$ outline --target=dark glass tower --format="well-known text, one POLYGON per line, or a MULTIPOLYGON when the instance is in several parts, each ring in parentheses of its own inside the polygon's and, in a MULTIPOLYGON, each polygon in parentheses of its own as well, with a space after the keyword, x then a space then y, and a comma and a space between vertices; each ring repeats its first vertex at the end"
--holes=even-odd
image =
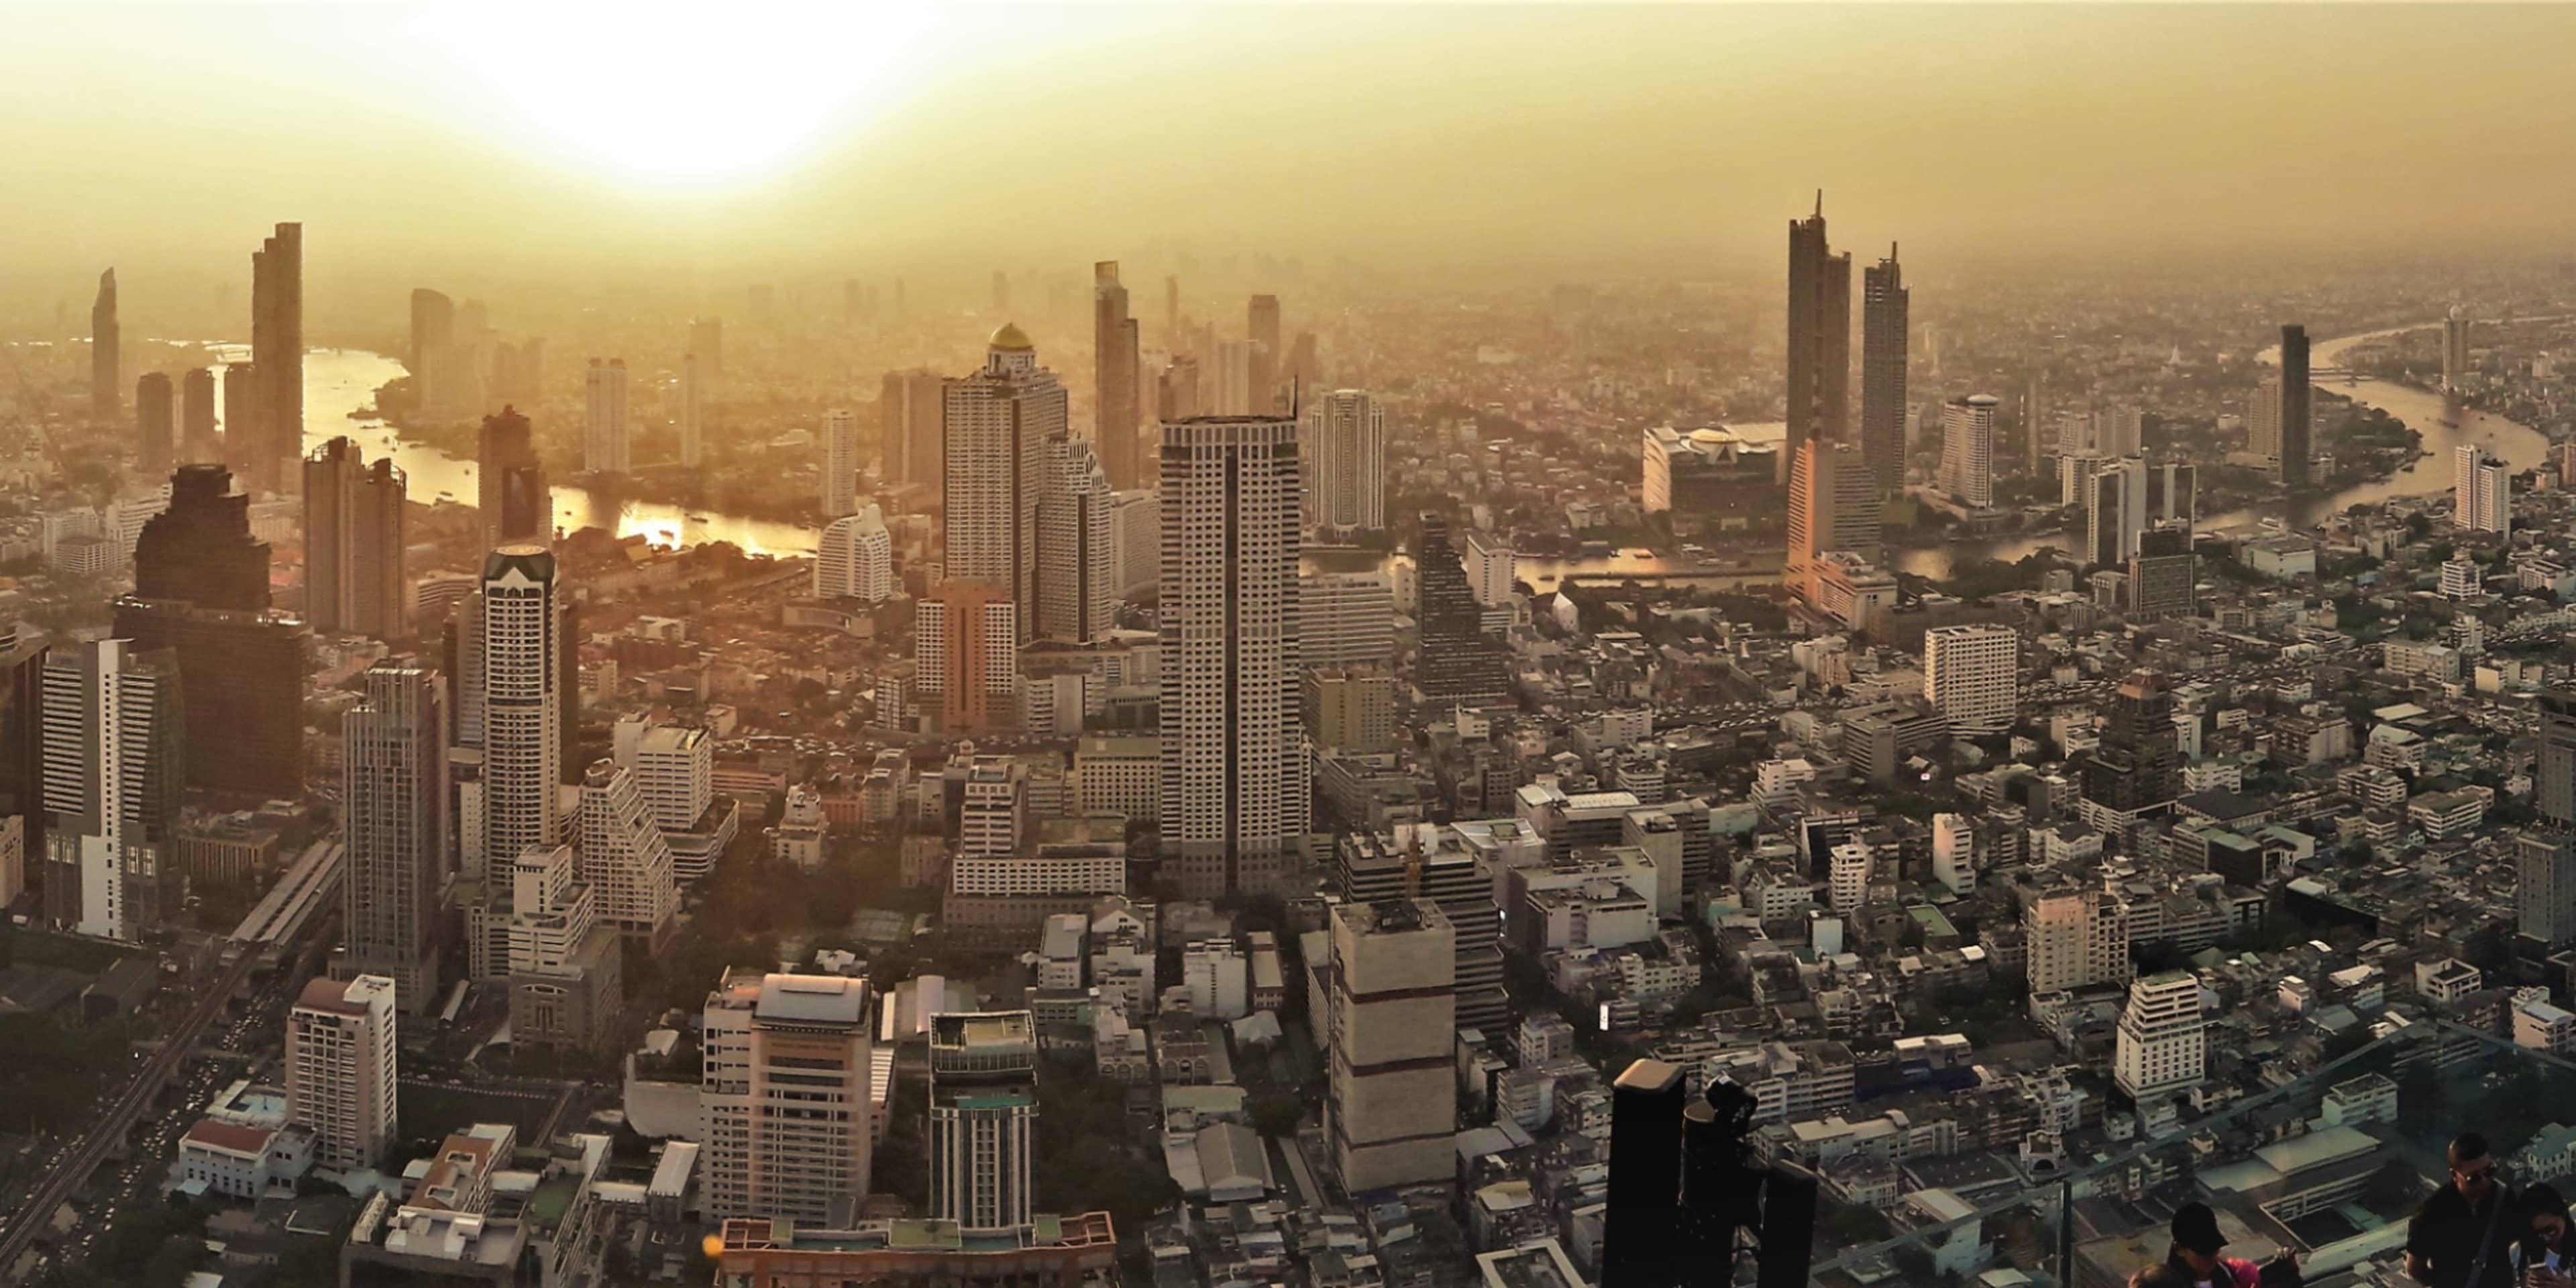
POLYGON ((111 424, 121 418, 121 331, 117 311, 117 289, 113 268, 102 272, 92 311, 91 340, 91 390, 93 418, 100 423, 111 424))
POLYGON ((2120 817, 2125 823, 2168 812, 2180 794, 2180 749, 2172 719, 2173 701, 2161 675, 2148 669, 2132 672, 2115 693, 2101 742, 2084 771, 2085 800, 2120 817))
POLYGON ((2309 481, 2313 420, 2310 375, 2310 343, 2303 325, 2292 324, 2282 327, 2280 407, 2280 480, 2286 488, 2304 487, 2309 481))
POLYGON ((1786 430, 1781 469, 1795 459, 1801 445, 1811 437, 1830 442, 1846 441, 1850 342, 1850 256, 1831 253, 1819 193, 1811 219, 1790 222, 1788 260, 1786 430))
POLYGON ((1450 543, 1447 518, 1425 513, 1416 557, 1419 637, 1415 684, 1426 702, 1481 703, 1505 699, 1511 691, 1509 668, 1501 649, 1481 630, 1482 609, 1467 579, 1460 556, 1450 543))
POLYGON ((484 418, 478 436, 478 503, 487 544, 494 547, 521 542, 545 542, 551 538, 551 501, 546 476, 534 449, 530 422, 512 406, 505 406, 501 412, 484 418))
POLYGON ((1905 286, 1893 243, 1888 257, 1864 273, 1861 438, 1865 458, 1882 493, 1898 492, 1904 484, 1905 422, 1907 411, 1908 351, 1910 291, 1905 286))
POLYGON ((248 495, 231 491, 231 473, 219 464, 189 464, 172 474, 172 495, 167 511, 146 521, 136 544, 136 597, 176 601, 207 609, 258 611, 270 607, 268 546, 251 534, 248 495))

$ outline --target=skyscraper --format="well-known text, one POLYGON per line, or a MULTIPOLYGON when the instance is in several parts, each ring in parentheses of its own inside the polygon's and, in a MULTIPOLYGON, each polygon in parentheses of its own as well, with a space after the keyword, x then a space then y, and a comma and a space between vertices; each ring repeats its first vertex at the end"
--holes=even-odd
POLYGON ((1682 1118, 1688 1091, 1683 1068, 1660 1060, 1643 1059, 1632 1062, 1613 1083, 1610 1148, 1617 1165, 1607 1170, 1600 1288, 1673 1288, 1677 1281, 1673 1262, 1678 1249, 1676 1207, 1683 1156, 1682 1118))
POLYGON ((250 533, 249 496, 231 491, 231 474, 219 465, 189 465, 174 471, 168 508, 146 524, 136 546, 136 594, 139 598, 180 600, 203 608, 254 611, 270 606, 268 546, 250 533))
POLYGON ((535 451, 530 422, 511 405, 483 419, 478 434, 477 502, 487 546, 548 541, 553 531, 551 497, 544 470, 535 451))
POLYGON ((416 288, 411 292, 408 367, 412 377, 415 403, 425 409, 440 403, 440 364, 445 361, 448 349, 453 340, 455 310, 451 298, 434 289, 416 288))
POLYGON ((1049 639, 1083 644, 1105 640, 1116 625, 1116 607, 1123 595, 1116 568, 1112 524, 1113 496, 1104 469, 1087 441, 1068 438, 1056 439, 1043 461, 1052 476, 1044 481, 1036 514, 1036 635, 1049 639))
POLYGON ((1946 403, 1943 412, 1943 438, 1938 487, 1962 503, 1977 509, 1991 508, 1994 503, 1994 467, 1996 451, 1996 414, 2001 401, 1991 395, 1972 395, 1946 403))
POLYGON ((306 570, 305 616, 313 630, 393 639, 406 634, 406 480, 389 455, 369 466, 353 439, 339 435, 317 449, 304 463, 306 570))
POLYGON ((122 419, 121 329, 117 314, 117 292, 114 269, 102 271, 91 315, 91 394, 93 419, 100 424, 113 425, 122 419))
POLYGON ((2267 468, 2277 473, 2281 454, 2281 378, 2277 372, 2264 376, 2248 398, 2247 411, 2248 453, 2260 459, 2267 468))
POLYGON ((954 1220, 969 1235, 994 1235, 1026 1230, 1031 1225, 1034 1182, 1037 1044, 1031 1014, 1026 1011, 939 1014, 932 1018, 929 1046, 928 1164, 930 1213, 934 1219, 954 1220))
POLYGON ((851 410, 835 408, 824 412, 820 437, 820 504, 826 521, 855 513, 858 507, 858 459, 856 417, 851 410))
POLYGON ((588 767, 582 787, 580 823, 581 875, 597 894, 600 921, 616 928, 632 947, 648 955, 662 950, 676 931, 680 899, 671 849, 631 773, 612 760, 603 759, 588 767))
POLYGON ((2196 558, 2190 533, 2182 528, 2161 527, 2142 533, 2138 548, 2127 563, 2131 621, 2143 623, 2192 616, 2196 610, 2196 558))
POLYGON ((1331 910, 1332 988, 1329 1040, 1329 1081, 1325 1133, 1342 1186, 1350 1193, 1447 1179, 1454 1174, 1455 1075, 1443 1054, 1455 1047, 1455 929, 1437 904, 1426 897, 1337 905, 1331 910))
POLYGON ((2173 970, 2142 977, 2131 983, 2129 999, 2117 1029, 2114 1066, 2115 1082, 2121 1090, 2139 1102, 2158 1100, 2198 1085, 2205 1078, 2206 1040, 2198 979, 2187 971, 2173 970))
POLYGON ((2455 482, 2453 524, 2463 532, 2491 533, 2501 537, 2510 536, 2512 516, 2512 484, 2508 465, 2479 444, 2461 444, 2454 449, 2455 482))
POLYGON ((1821 555, 1844 551, 1874 563, 1880 558, 1882 535, 1882 495, 1877 477, 1861 446, 1812 438, 1802 445, 1792 467, 1788 514, 1788 547, 1782 580, 1811 605, 1821 601, 1814 579, 1821 555))
POLYGON ((2017 711, 2018 637, 2014 628, 2004 625, 1961 625, 1933 628, 1924 637, 1924 698, 1949 721, 1953 731, 1995 733, 2009 727, 2017 711))
POLYGON ((216 383, 214 373, 206 368, 193 368, 184 373, 181 384, 181 406, 180 463, 202 463, 219 462, 222 458, 216 427, 216 383))
POLYGON ((2310 381, 2310 342, 2303 325, 2292 324, 2282 327, 2279 418, 2280 452, 2278 479, 2285 487, 2300 488, 2308 484, 2312 441, 2312 387, 2310 381))
POLYGON ((699 357, 705 365, 707 377, 721 380, 725 370, 723 350, 723 330, 720 318, 692 318, 686 351, 699 357))
POLYGON ((177 662, 168 652, 139 649, 131 639, 103 639, 51 650, 43 660, 41 696, 46 918, 52 924, 84 935, 135 940, 160 920, 168 844, 177 821, 187 757, 177 662))
POLYGON ((1193 419, 1163 425, 1160 472, 1162 533, 1160 591, 1163 842, 1189 898, 1269 890, 1290 874, 1299 839, 1307 831, 1308 787, 1298 694, 1299 461, 1295 421, 1250 415, 1193 419))
POLYGON ((2028 904, 2023 916, 2028 987, 2033 994, 2066 991, 2101 985, 2126 985, 2132 976, 2127 905, 2122 899, 2102 890, 2081 890, 2069 887, 2044 892, 2028 904))
POLYGON ((46 645, 21 640, 13 628, 0 636, 0 714, 0 893, 12 907, 31 884, 42 885, 45 879, 44 728, 43 709, 46 645))
POLYGON ((872 604, 883 602, 893 592, 892 541, 877 504, 870 504, 827 525, 820 543, 813 575, 813 594, 820 599, 857 599, 872 604))
POLYGON ((868 1194, 871 1168, 870 1037, 872 1014, 866 980, 734 970, 707 996, 702 1015, 705 1053, 700 1098, 707 1135, 703 1158, 705 1207, 710 1218, 763 1215, 821 1224, 868 1194))
POLYGON ((1860 445, 1882 495, 1902 490, 1905 476, 1910 291, 1904 284, 1895 244, 1891 244, 1890 256, 1864 271, 1861 437, 1860 445))
POLYGON ((304 371, 301 223, 279 223, 253 257, 253 319, 252 360, 257 383, 256 420, 252 426, 251 485, 259 490, 280 491, 287 485, 291 463, 300 459, 303 451, 304 371))
POLYGON ((2181 752, 2172 718, 2173 698, 2160 674, 2149 669, 2132 672, 2115 691, 2100 742, 2084 766, 2082 789, 2086 821, 2098 830, 2125 832, 2143 818, 2166 814, 2181 794, 2181 752))
POLYGON ((1248 339, 1250 343, 1247 372, 1249 402, 1244 414, 1269 416, 1277 407, 1281 381, 1281 365, 1284 358, 1280 305, 1276 295, 1258 294, 1251 297, 1248 309, 1248 339))
POLYGON ((344 716, 344 837, 347 849, 342 888, 343 938, 348 973, 386 976, 397 982, 397 998, 415 1014, 425 1013, 436 997, 445 912, 440 899, 451 846, 446 693, 444 678, 417 656, 395 655, 377 661, 362 676, 364 700, 344 716))
POLYGON ((1101 465, 1113 489, 1129 489, 1141 486, 1142 445, 1139 431, 1140 399, 1139 327, 1130 313, 1128 291, 1120 282, 1117 261, 1096 262, 1094 287, 1095 431, 1093 436, 1101 465))
POLYGON ((1310 526, 1338 533, 1385 530, 1386 435, 1384 411, 1367 391, 1344 389, 1313 398, 1305 407, 1306 441, 1312 451, 1312 477, 1308 486, 1306 520, 1310 526))
POLYGON ((175 402, 173 385, 166 372, 147 372, 137 382, 135 414, 138 470, 153 475, 166 474, 172 467, 176 450, 175 402))
MULTIPOLYGON (((1068 431, 1068 398, 1054 373, 1040 366, 1034 346, 1016 325, 1006 324, 992 335, 984 368, 971 376, 947 381, 944 388, 944 548, 946 577, 986 584, 1026 608, 1035 606, 1035 509, 1046 480, 1044 447, 1068 431)), ((1033 628, 1033 613, 1022 612, 1022 630, 1033 628)))
POLYGON ((585 376, 586 410, 584 449, 584 472, 596 475, 626 474, 630 466, 630 434, 628 416, 628 377, 624 359, 591 359, 585 376))
POLYGON ((251 486, 261 445, 259 434, 262 413, 260 400, 265 390, 254 363, 234 362, 225 365, 221 381, 222 437, 220 462, 251 486))
POLYGON ((1020 723, 1017 645, 1020 638, 1017 605, 1000 590, 982 583, 950 579, 915 602, 915 679, 926 702, 936 701, 942 731, 954 734, 1015 727, 1020 723))
POLYGON ((566 624, 553 554, 536 545, 506 545, 488 555, 483 572, 479 629, 483 759, 481 801, 485 837, 480 851, 490 865, 504 865, 531 848, 549 848, 565 840, 560 798, 563 723, 569 696, 562 687, 566 624))
POLYGON ((314 1163, 334 1171, 353 1172, 376 1166, 394 1142, 397 1106, 397 982, 381 975, 361 975, 345 983, 320 976, 308 982, 287 1015, 285 1047, 287 1118, 315 1132, 314 1163))
POLYGON ((683 357, 680 381, 679 436, 679 461, 684 468, 697 469, 703 465, 704 411, 704 393, 700 362, 694 353, 683 357))
POLYGON ((2464 305, 2455 304, 2447 311, 2444 327, 2442 386, 2446 392, 2461 390, 2469 368, 2471 321, 2464 305))
POLYGON ((2534 775, 2534 808, 2545 819, 2560 828, 2576 827, 2576 689, 2555 685, 2543 690, 2539 697, 2540 724, 2534 775))
POLYGON ((1808 439, 1845 442, 1849 378, 1850 256, 1831 253, 1819 190, 1814 214, 1808 219, 1789 223, 1788 261, 1786 432, 1782 469, 1808 439))
POLYGON ((1418 643, 1414 686, 1424 703, 1479 705, 1507 700, 1511 692, 1510 661, 1504 649, 1483 631, 1483 609, 1468 579, 1460 555, 1451 543, 1447 518, 1434 512, 1421 515, 1421 534, 1416 555, 1418 643))
POLYGON ((2522 831, 2515 836, 2516 876, 2515 894, 2517 930, 2521 938, 2546 953, 2576 940, 2576 843, 2564 828, 2553 826, 2522 831))
POLYGON ((881 417, 881 459, 884 478, 890 483, 913 483, 939 487, 943 482, 942 452, 943 378, 928 368, 886 372, 879 405, 881 417))

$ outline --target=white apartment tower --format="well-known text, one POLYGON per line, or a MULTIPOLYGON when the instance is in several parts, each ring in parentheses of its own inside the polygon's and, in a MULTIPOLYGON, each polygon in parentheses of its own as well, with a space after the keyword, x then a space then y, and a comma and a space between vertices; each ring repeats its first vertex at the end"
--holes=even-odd
POLYGON ((870 1017, 867 983, 859 978, 730 971, 705 1003, 703 1072, 700 1092, 703 1196, 709 1218, 781 1217, 815 1225, 833 1218, 835 1206, 858 1203, 869 1191, 871 1156, 870 1017))
POLYGON ((2126 903, 2099 891, 2067 889, 2043 894, 2031 903, 2024 917, 2028 980, 2032 995, 2066 991, 2091 986, 2125 984, 2132 976, 2126 903))
POLYGON ((1116 625, 1116 608, 1123 596, 1112 517, 1114 500, 1105 471, 1089 442, 1064 438, 1050 444, 1043 463, 1051 476, 1043 486, 1036 513, 1036 633, 1046 639, 1077 643, 1103 642, 1116 625))
POLYGON ((628 401, 628 373, 623 359, 604 360, 592 358, 585 373, 586 411, 584 447, 584 471, 594 474, 624 474, 630 469, 628 401))
POLYGON ((315 1165, 328 1170, 352 1172, 382 1163, 395 1132, 397 1079, 396 982, 385 976, 361 975, 345 983, 319 977, 307 983, 287 1016, 285 1050, 288 1119, 315 1132, 315 1165))
POLYGON ((1453 1175, 1456 1080, 1444 1057, 1455 1041, 1455 929, 1434 901, 1419 899, 1337 904, 1331 912, 1332 992, 1329 1002, 1329 1083, 1325 1135, 1343 1186, 1350 1192, 1443 1180, 1453 1175))
POLYGON ((626 737, 626 722, 621 722, 617 749, 619 763, 633 774, 637 789, 663 832, 686 831, 696 826, 713 802, 713 740, 704 728, 661 725, 635 728, 631 738, 626 737))
POLYGON ((559 599, 554 556, 541 545, 509 545, 493 551, 486 559, 482 582, 479 645, 481 683, 483 856, 487 865, 505 865, 531 847, 551 847, 565 839, 560 798, 562 729, 568 695, 562 692, 563 650, 569 648, 563 602, 559 599))
POLYGON ((818 549, 811 588, 817 599, 855 599, 871 604, 881 603, 893 594, 894 582, 891 535, 876 503, 860 506, 855 512, 833 520, 825 529, 818 549))
POLYGON ((1953 730, 1976 733, 1995 733, 2009 727, 2017 711, 2018 637, 2013 627, 2000 625, 1964 625, 1935 628, 1925 634, 1924 697, 1948 719, 1953 730))
POLYGON ((437 994, 443 881, 451 843, 446 688, 435 669, 414 656, 396 655, 378 661, 362 675, 364 700, 344 716, 344 833, 343 920, 344 974, 385 976, 396 981, 398 998, 416 1013, 425 1012, 437 994))
POLYGON ((46 918, 54 925, 99 938, 137 939, 160 918, 163 858, 177 820, 185 767, 179 669, 171 653, 136 650, 130 640, 107 639, 54 648, 45 658, 41 675, 46 918))
POLYGON ((1311 452, 1311 481, 1306 500, 1308 525, 1314 529, 1338 534, 1385 529, 1386 430, 1384 412, 1367 391, 1346 389, 1323 394, 1304 410, 1307 449, 1311 452))
POLYGON ((632 773, 612 760, 602 760, 587 768, 582 792, 580 845, 583 877, 600 895, 600 917, 649 951, 666 944, 675 929, 680 899, 671 850, 632 773))
POLYGON ((1298 689, 1299 466, 1296 421, 1276 417, 1237 416, 1187 419, 1163 425, 1160 472, 1162 529, 1159 621, 1162 652, 1161 709, 1164 764, 1161 823, 1166 852, 1179 855, 1177 869, 1187 898, 1269 890, 1289 874, 1308 821, 1308 782, 1298 689))
POLYGON ((855 412, 835 407, 824 412, 820 435, 820 502, 823 516, 829 521, 858 511, 858 433, 855 412))
POLYGON ((2001 400, 1981 393, 1952 401, 1944 406, 1942 451, 1937 479, 1940 489, 1973 508, 1990 508, 1994 502, 1994 467, 1996 444, 1996 415, 2001 400))
POLYGON ((2168 971, 2134 980, 2117 1030, 2114 1065, 2115 1082, 2124 1093, 2141 1102, 2159 1099, 2197 1086, 2205 1077, 2206 1037, 2197 978, 2185 971, 2168 971))
POLYGON ((683 357, 679 391, 680 401, 678 420, 680 463, 686 469, 697 469, 703 465, 704 416, 704 392, 701 365, 696 355, 692 353, 683 357))
POLYGON ((2442 382, 2446 393, 2461 390, 2469 368, 2471 321, 2465 306, 2455 304, 2447 312, 2444 324, 2443 363, 2442 382))
MULTIPOLYGON (((1034 607, 1036 508, 1047 481, 1044 467, 1047 444, 1068 436, 1068 395, 1053 372, 1039 366, 1034 345, 1020 329, 1007 323, 991 336, 985 366, 973 375, 947 381, 943 389, 943 552, 945 577, 988 585, 1020 605, 1034 607)), ((1034 612, 1023 612, 1020 627, 1032 627, 1034 612)))
POLYGON ((2455 448, 2454 526, 2460 530, 2511 535, 2511 482, 2510 467, 2479 444, 2464 444, 2455 448))
POLYGON ((1027 1230, 1032 1219, 1037 1044, 1029 1011, 941 1014, 932 1018, 929 1048, 928 1170, 931 1216, 954 1221, 970 1236, 1027 1230))

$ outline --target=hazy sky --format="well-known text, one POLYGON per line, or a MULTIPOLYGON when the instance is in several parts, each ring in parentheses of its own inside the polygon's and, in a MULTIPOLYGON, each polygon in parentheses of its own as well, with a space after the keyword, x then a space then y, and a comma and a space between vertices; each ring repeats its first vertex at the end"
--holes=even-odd
POLYGON ((1017 267, 1131 254, 1178 235, 1214 251, 1385 252, 1533 262, 1660 253, 1692 267, 1776 259, 1783 225, 1825 187, 1837 241, 1870 258, 1891 237, 1924 254, 2194 253, 2301 241, 2332 250, 2566 250, 2576 218, 2576 9, 2550 6, 1388 6, 1316 4, 1184 7, 565 6, 528 2, 496 6, 0 5, 0 285, 52 291, 107 264, 211 264, 237 276, 267 223, 300 217, 315 255, 419 272, 526 267, 592 272, 690 262, 718 268, 939 259, 1017 267))

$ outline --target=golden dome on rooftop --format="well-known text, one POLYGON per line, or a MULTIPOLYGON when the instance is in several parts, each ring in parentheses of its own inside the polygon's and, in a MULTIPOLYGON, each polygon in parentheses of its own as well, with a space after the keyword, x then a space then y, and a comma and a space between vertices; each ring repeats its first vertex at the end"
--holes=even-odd
POLYGON ((1007 322, 993 333, 989 341, 989 347, 995 350, 1022 352, 1034 350, 1034 345, 1027 335, 1014 324, 1007 322))

